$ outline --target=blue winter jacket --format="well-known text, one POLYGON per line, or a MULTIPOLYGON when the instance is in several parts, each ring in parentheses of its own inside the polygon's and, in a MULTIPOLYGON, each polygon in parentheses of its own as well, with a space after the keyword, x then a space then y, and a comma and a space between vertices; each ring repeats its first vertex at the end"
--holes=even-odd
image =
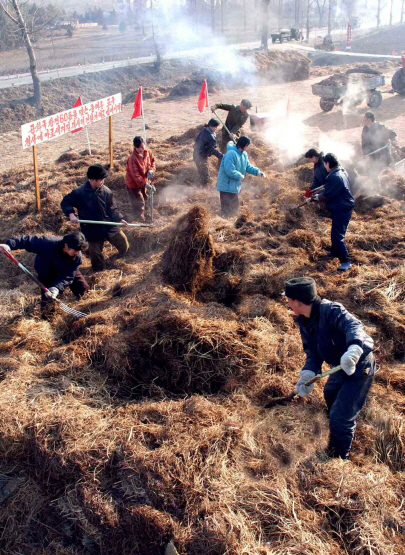
POLYGON ((365 331, 361 322, 352 315, 340 304, 324 299, 313 302, 310 318, 299 315, 298 319, 304 351, 307 357, 303 369, 312 371, 317 374, 321 372, 322 363, 325 362, 333 367, 339 365, 341 357, 347 350, 349 346, 355 344, 360 346, 363 350, 363 354, 358 364, 364 368, 373 358, 369 356, 372 351, 374 344, 373 340, 365 331))
POLYGON ((55 287, 62 291, 73 282, 76 272, 82 261, 82 254, 80 253, 73 257, 63 253, 64 241, 56 237, 48 236, 36 236, 26 235, 21 237, 9 239, 6 243, 12 250, 24 249, 37 255, 34 260, 34 267, 41 282, 47 287, 55 287))
POLYGON ((222 160, 217 181, 217 191, 239 194, 242 183, 242 178, 247 173, 257 176, 261 170, 249 164, 247 153, 239 150, 232 142, 227 143, 227 152, 222 160))
POLYGON ((355 202, 350 190, 350 181, 347 173, 342 167, 336 167, 327 175, 325 183, 325 188, 320 198, 326 201, 327 209, 333 212, 342 212, 350 210, 354 207, 355 202))

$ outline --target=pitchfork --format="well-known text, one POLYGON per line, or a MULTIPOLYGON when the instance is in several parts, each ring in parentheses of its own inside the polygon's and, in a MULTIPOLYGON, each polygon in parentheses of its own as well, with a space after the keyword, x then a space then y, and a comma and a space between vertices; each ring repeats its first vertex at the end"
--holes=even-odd
MULTIPOLYGON (((35 276, 10 253, 4 249, 0 249, 3 250, 4 254, 16 265, 36 283, 45 293, 49 293, 49 291, 35 276)), ((51 298, 59 303, 61 310, 77 318, 82 318, 88 315, 75 309, 70 307, 58 299, 51 298)))

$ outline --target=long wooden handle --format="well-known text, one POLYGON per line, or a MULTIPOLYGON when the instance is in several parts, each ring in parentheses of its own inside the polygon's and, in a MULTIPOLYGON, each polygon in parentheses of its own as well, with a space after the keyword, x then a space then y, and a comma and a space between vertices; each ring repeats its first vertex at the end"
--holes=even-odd
POLYGON ((120 222, 99 221, 85 220, 78 220, 79 223, 91 224, 102 225, 118 226, 129 227, 137 227, 135 228, 144 227, 151 227, 151 225, 149 224, 127 224, 127 226, 120 222))
MULTIPOLYGON (((214 109, 213 112, 230 136, 234 136, 232 134, 227 127, 220 117, 218 115, 214 109)), ((233 141, 235 145, 236 143, 236 142, 234 138, 232 138, 232 142, 233 141)))
POLYGON ((303 385, 307 386, 310 385, 321 379, 322 379, 331 375, 342 369, 340 365, 337 366, 332 368, 323 373, 319 374, 315 376, 310 380, 303 385))

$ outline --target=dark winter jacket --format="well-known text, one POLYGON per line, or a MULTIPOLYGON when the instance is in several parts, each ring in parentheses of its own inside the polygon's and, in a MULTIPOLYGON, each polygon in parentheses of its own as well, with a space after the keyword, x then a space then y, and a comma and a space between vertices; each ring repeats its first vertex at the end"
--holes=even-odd
POLYGON ((323 160, 323 156, 321 152, 318 162, 314 165, 314 172, 313 181, 310 187, 311 190, 320 187, 325 184, 326 178, 328 175, 328 173, 324 165, 323 160))
MULTIPOLYGON (((79 186, 70 193, 64 196, 61 203, 61 208, 66 216, 74 212, 76 207, 79 219, 99 221, 110 221, 119 222, 123 219, 123 215, 119 211, 114 201, 113 194, 110 189, 103 185, 100 189, 94 189, 88 180, 84 185, 79 186)), ((104 226, 96 224, 81 224, 81 229, 88 242, 97 242, 107 240, 110 235, 119 232, 119 226, 104 226)))
POLYGON ((80 253, 73 257, 63 253, 64 243, 61 239, 50 236, 36 236, 26 235, 21 237, 9 239, 6 244, 13 250, 23 249, 36 254, 34 261, 34 267, 41 282, 47 287, 55 287, 62 291, 73 282, 76 273, 82 261, 82 254, 80 253))
POLYGON ((336 167, 327 175, 325 183, 325 188, 319 198, 321 201, 325 201, 327 209, 333 212, 342 212, 350 210, 354 207, 355 202, 350 190, 350 181, 347 172, 342 168, 336 167))
MULTIPOLYGON (((228 129, 235 137, 239 136, 242 126, 248 121, 249 115, 247 111, 243 113, 240 109, 240 106, 236 106, 232 104, 221 104, 215 104, 215 109, 219 109, 224 110, 229 112, 225 122, 225 124, 228 129)), ((229 135, 223 126, 222 133, 224 140, 229 141, 230 139, 229 135)))
POLYGON ((387 165, 391 164, 390 144, 390 140, 394 140, 397 136, 395 132, 391 130, 382 124, 374 122, 371 127, 364 126, 362 132, 362 146, 363 154, 367 155, 385 146, 387 147, 367 157, 373 160, 378 160, 387 165))
POLYGON ((360 346, 363 350, 363 354, 358 364, 369 361, 368 355, 372 352, 374 344, 373 340, 365 331, 361 322, 352 315, 339 303, 318 299, 313 303, 310 318, 299 315, 298 319, 304 351, 307 357, 303 369, 312 371, 317 374, 322 372, 321 368, 323 361, 332 366, 339 366, 341 357, 351 345, 355 344, 360 346))
POLYGON ((213 155, 218 155, 217 146, 217 142, 215 134, 210 128, 207 124, 200 132, 196 138, 194 146, 194 150, 199 156, 203 158, 207 158, 213 155))

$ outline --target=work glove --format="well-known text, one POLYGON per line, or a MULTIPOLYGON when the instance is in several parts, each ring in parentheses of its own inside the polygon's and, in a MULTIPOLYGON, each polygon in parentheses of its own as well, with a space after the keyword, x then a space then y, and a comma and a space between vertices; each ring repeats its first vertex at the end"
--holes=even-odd
POLYGON ((312 191, 309 187, 305 192, 304 194, 305 198, 310 198, 312 195, 312 191))
POLYGON ((312 195, 310 200, 312 200, 314 202, 319 202, 319 194, 314 194, 316 195, 312 195))
POLYGON ((340 364, 342 368, 346 373, 348 375, 352 375, 356 369, 356 365, 363 353, 363 349, 357 344, 352 344, 342 356, 340 360, 340 364))
POLYGON ((11 251, 10 247, 6 244, 0 244, 0 248, 6 251, 6 252, 10 252, 11 251))
POLYGON ((266 174, 264 172, 260 171, 258 172, 258 176, 265 178, 266 178, 266 174))
POLYGON ((147 173, 147 176, 149 180, 152 180, 154 176, 155 175, 153 170, 149 170, 147 173))
POLYGON ((146 184, 146 188, 147 190, 152 192, 154 193, 156 192, 156 188, 155 187, 152 183, 148 182, 146 184))
POLYGON ((312 371, 308 370, 302 370, 300 373, 300 377, 296 385, 297 393, 298 391, 299 396, 304 397, 311 393, 312 392, 314 388, 314 384, 308 385, 310 386, 305 386, 305 383, 315 377, 316 374, 312 371))
POLYGON ((70 221, 73 223, 78 223, 78 219, 76 215, 74 213, 70 213, 69 216, 70 221))
POLYGON ((45 296, 50 299, 56 299, 59 293, 59 292, 58 288, 54 287, 50 287, 48 291, 45 292, 45 296))

